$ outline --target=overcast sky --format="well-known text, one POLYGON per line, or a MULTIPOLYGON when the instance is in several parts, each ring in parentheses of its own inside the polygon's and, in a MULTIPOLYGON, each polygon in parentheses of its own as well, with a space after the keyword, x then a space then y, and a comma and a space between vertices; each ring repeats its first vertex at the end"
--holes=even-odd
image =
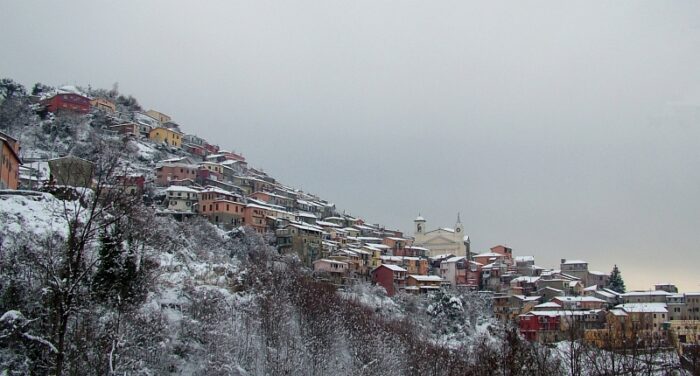
POLYGON ((519 255, 534 255, 539 266, 558 267, 559 258, 586 259, 592 269, 607 272, 618 263, 629 288, 647 289, 657 282, 676 282, 682 290, 700 290, 700 25, 700 3, 694 1, 526 2, 408 1, 110 1, 0 1, 0 74, 30 86, 36 82, 110 88, 116 81, 122 93, 134 95, 142 105, 171 115, 185 130, 244 154, 251 163, 290 185, 315 193, 362 219, 412 233, 413 221, 420 211, 431 227, 453 226, 459 211, 474 250, 483 251, 496 244, 507 244, 519 255))

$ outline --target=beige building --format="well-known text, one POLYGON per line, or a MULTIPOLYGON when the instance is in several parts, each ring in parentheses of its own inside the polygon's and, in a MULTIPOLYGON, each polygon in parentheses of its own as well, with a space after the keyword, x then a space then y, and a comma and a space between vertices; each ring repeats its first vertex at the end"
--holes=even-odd
POLYGON ((430 250, 429 255, 431 257, 442 254, 452 254, 456 256, 468 256, 469 248, 469 237, 464 234, 464 229, 458 214, 457 221, 454 228, 439 228, 431 231, 427 231, 426 220, 419 215, 414 221, 414 246, 426 248, 430 250))
POLYGON ((90 102, 91 106, 100 110, 112 113, 116 112, 116 105, 112 102, 106 99, 102 98, 95 98, 90 100, 90 102))
POLYGON ((48 160, 52 181, 59 185, 64 185, 78 187, 91 187, 94 170, 94 164, 91 162, 75 156, 70 155, 64 157, 48 160))
POLYGON ((151 109, 151 110, 146 111, 146 115, 147 115, 155 119, 161 124, 163 124, 172 120, 170 116, 167 115, 157 111, 151 109))

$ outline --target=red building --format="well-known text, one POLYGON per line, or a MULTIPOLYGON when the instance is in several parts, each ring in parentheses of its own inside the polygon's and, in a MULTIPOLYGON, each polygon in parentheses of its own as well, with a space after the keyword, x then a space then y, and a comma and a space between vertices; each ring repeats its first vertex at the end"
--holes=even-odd
POLYGON ((206 149, 207 154, 215 154, 219 152, 219 146, 217 145, 213 145, 205 142, 204 145, 205 151, 206 149))
POLYGON ((396 265, 383 264, 372 270, 371 274, 372 282, 385 288, 388 296, 392 296, 396 294, 397 290, 401 287, 405 286, 407 274, 407 270, 396 265))
POLYGON ((117 180, 122 187, 124 189, 128 192, 132 194, 140 193, 144 191, 145 181, 145 177, 142 175, 128 175, 124 176, 118 176, 117 180))
POLYGON ((529 341, 541 341, 543 334, 547 333, 551 334, 559 331, 561 317, 558 313, 548 314, 545 312, 531 312, 519 316, 518 323, 521 334, 529 341))
POLYGON ((66 111, 81 113, 89 113, 91 106, 90 99, 79 94, 71 93, 60 93, 40 102, 46 107, 49 112, 66 111))
POLYGON ((207 150, 204 146, 200 145, 192 144, 186 144, 182 146, 186 151, 192 154, 204 157, 207 155, 207 150))

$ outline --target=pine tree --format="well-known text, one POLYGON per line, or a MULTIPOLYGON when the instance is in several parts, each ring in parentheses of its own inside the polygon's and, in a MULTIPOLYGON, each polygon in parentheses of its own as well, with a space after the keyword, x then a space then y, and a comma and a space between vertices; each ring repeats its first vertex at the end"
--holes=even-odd
POLYGON ((625 293, 626 289, 624 281, 617 265, 615 265, 611 273, 606 287, 610 289, 619 293, 625 293))

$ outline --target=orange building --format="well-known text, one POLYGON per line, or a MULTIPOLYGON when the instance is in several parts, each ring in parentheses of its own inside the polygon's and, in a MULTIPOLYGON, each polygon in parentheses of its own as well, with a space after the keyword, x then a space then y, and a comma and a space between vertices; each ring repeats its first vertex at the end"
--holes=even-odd
POLYGON ((246 205, 241 202, 241 197, 232 193, 216 188, 210 187, 200 192, 198 209, 200 214, 209 219, 209 221, 215 224, 230 228, 238 226, 242 224, 244 218, 246 205))
POLYGON ((17 189, 19 185, 19 166, 22 164, 19 155, 20 146, 17 140, 1 132, 0 133, 0 143, 2 148, 0 156, 0 189, 17 189))
POLYGON ((267 228, 267 223, 266 218, 269 214, 269 208, 260 205, 252 204, 247 204, 245 208, 244 217, 244 225, 252 227, 256 232, 260 233, 264 233, 267 228))

